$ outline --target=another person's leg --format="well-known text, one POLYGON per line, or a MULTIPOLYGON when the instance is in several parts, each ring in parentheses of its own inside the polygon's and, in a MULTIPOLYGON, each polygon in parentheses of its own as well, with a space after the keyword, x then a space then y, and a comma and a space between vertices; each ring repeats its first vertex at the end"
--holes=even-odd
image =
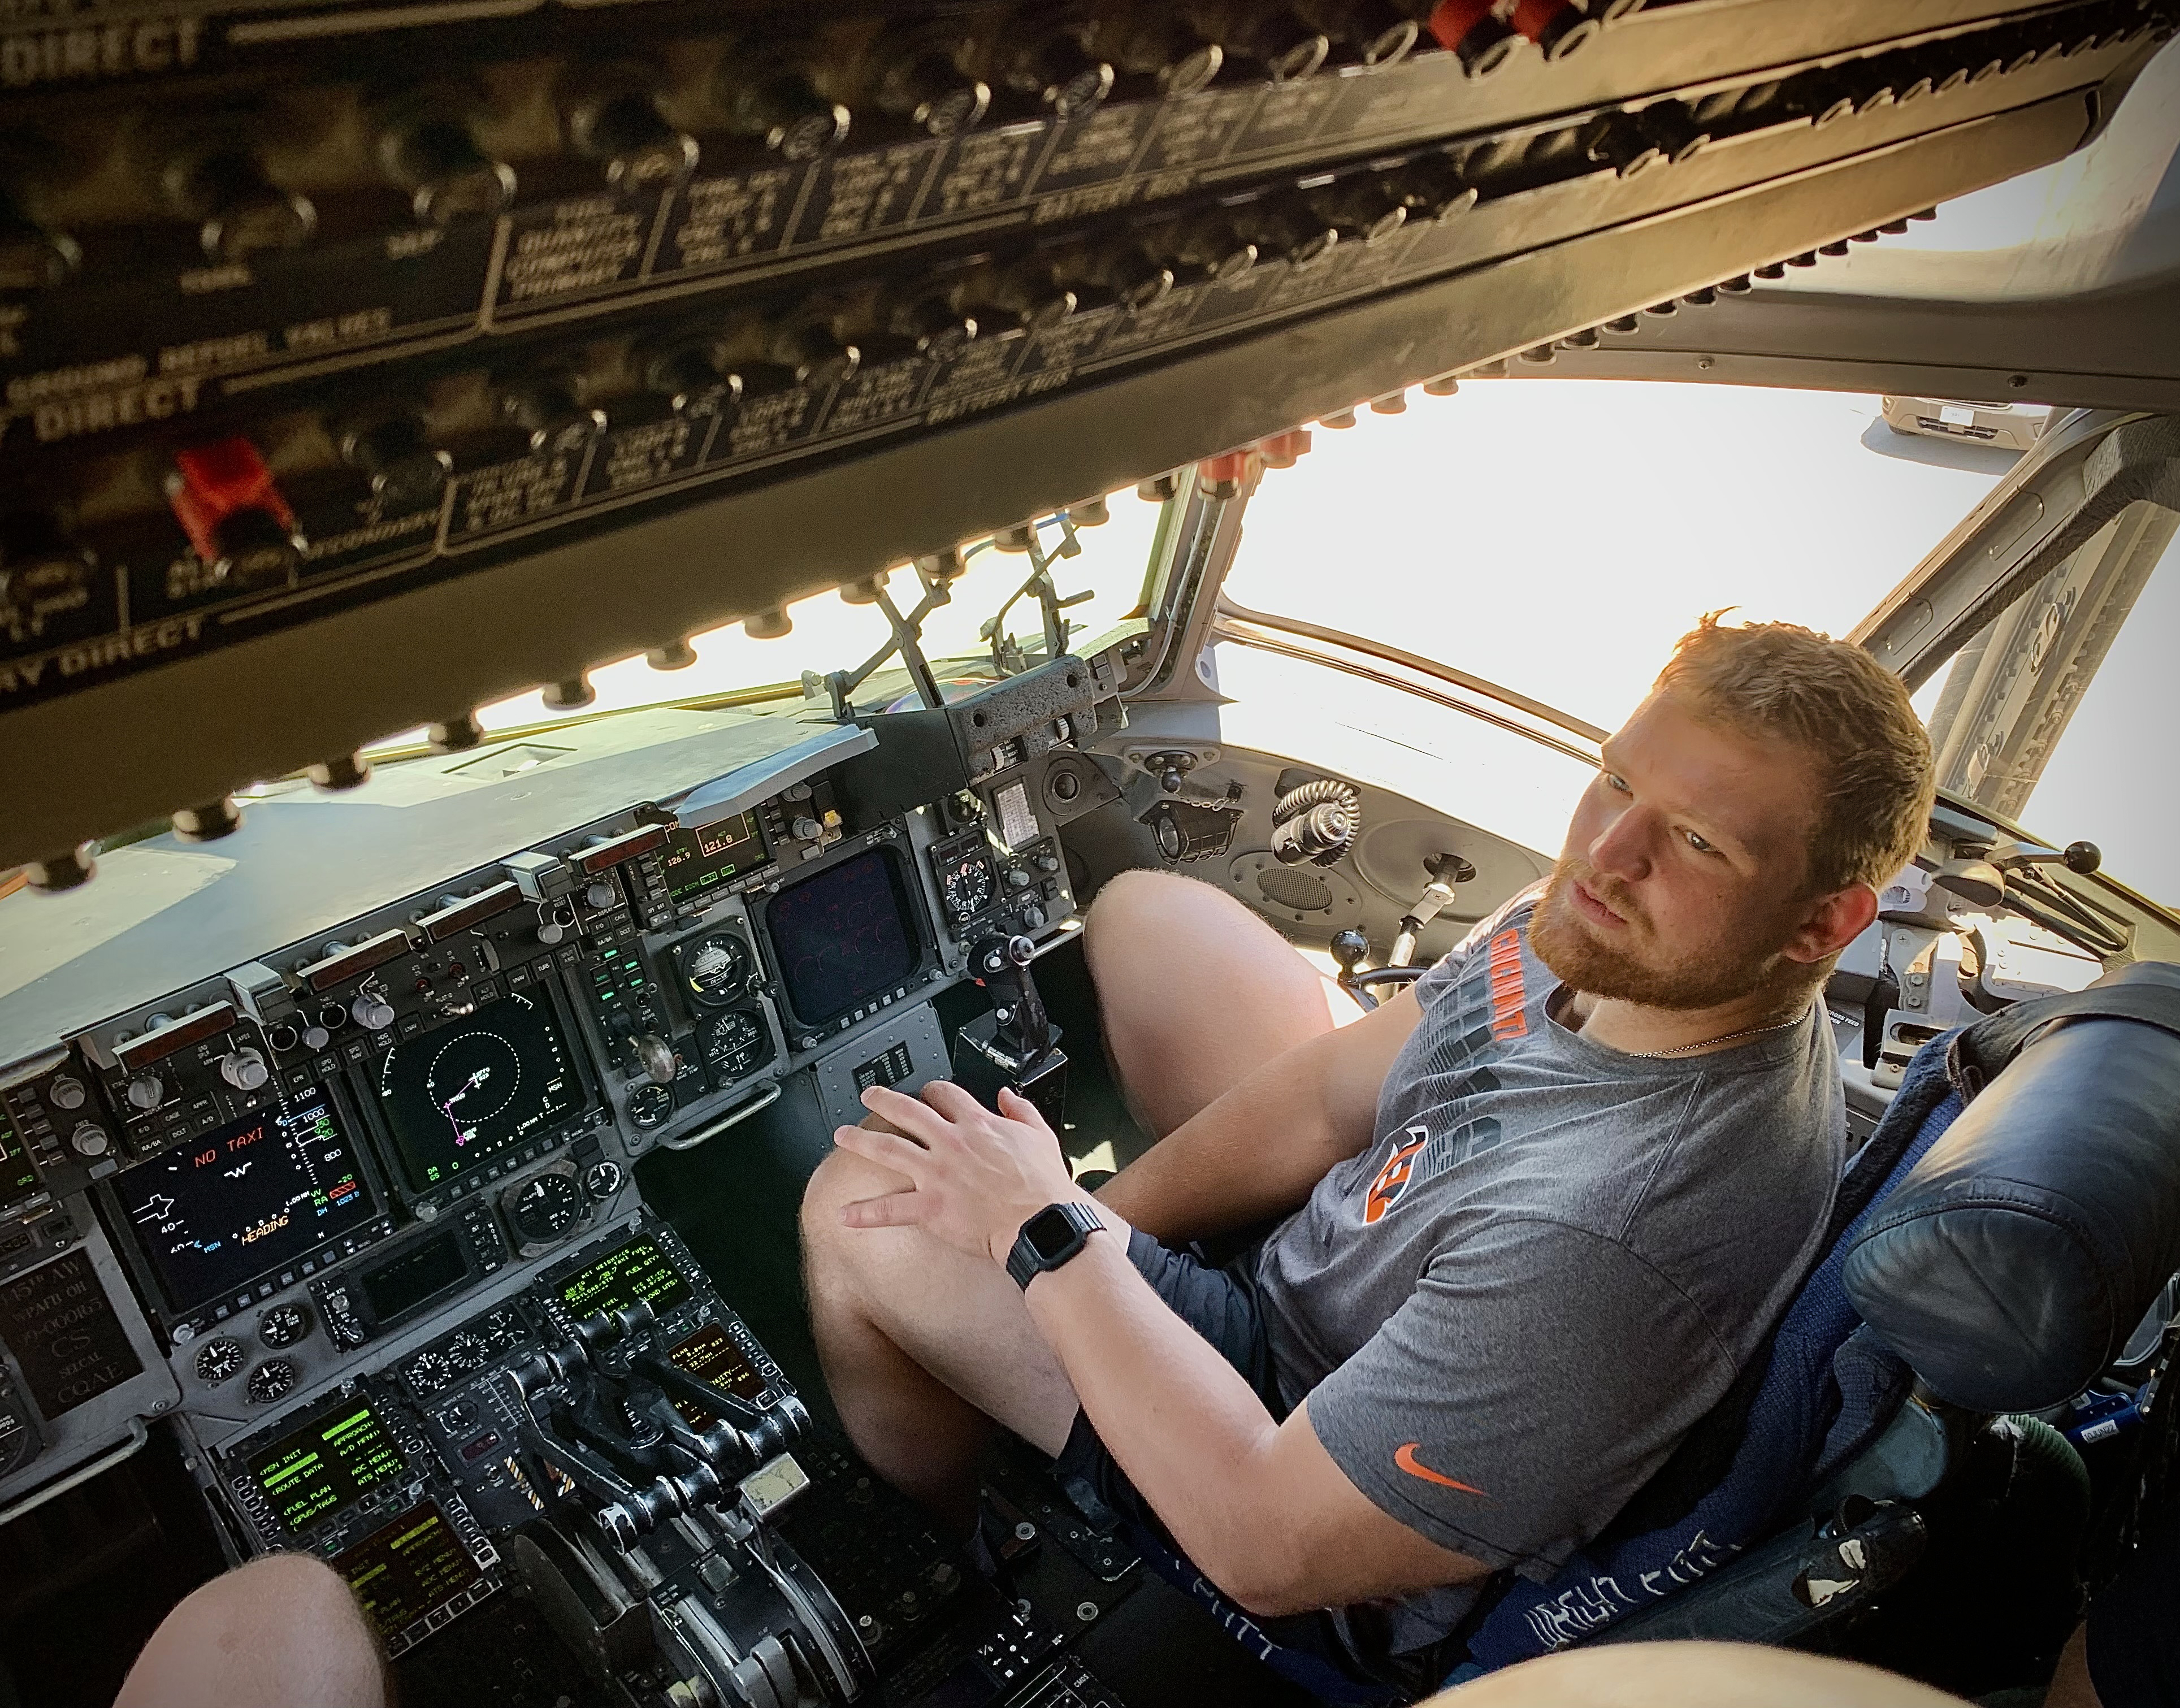
POLYGON ((179 1604, 154 1632, 124 1683, 114 1708, 383 1708, 388 1696, 381 1649, 344 1579, 310 1555, 281 1554, 254 1561, 201 1587, 179 1604))
POLYGON ((1089 912, 1084 948, 1098 998, 1104 1043, 1133 1114, 1153 1138, 1163 1138, 1260 1065, 1297 1044, 1361 1016, 1357 1005, 1242 901, 1208 883, 1164 872, 1132 870, 1120 873, 1103 887, 1089 912))
POLYGON ((1750 1645, 1705 1642, 1599 1645, 1525 1662, 1431 1699, 1423 1708, 1743 1708, 1759 1704, 1764 1708, 1962 1708, 1961 1700, 1896 1675, 1855 1663, 1750 1645))

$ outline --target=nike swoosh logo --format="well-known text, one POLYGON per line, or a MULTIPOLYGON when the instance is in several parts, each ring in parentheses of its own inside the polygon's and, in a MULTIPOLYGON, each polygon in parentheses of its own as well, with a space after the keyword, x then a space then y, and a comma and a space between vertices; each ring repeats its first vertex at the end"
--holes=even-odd
POLYGON ((1446 1476, 1419 1463, 1414 1455, 1420 1442, 1409 1442, 1400 1446, 1394 1454, 1394 1462, 1400 1469, 1423 1480, 1458 1491, 1488 1498, 1482 1490, 1446 1476))

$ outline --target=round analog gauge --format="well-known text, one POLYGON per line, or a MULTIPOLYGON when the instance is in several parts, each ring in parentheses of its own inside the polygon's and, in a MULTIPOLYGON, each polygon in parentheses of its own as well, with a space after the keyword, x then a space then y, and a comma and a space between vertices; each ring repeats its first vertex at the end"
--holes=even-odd
POLYGON ((672 1111, 673 1100, 670 1088, 662 1084, 648 1083, 636 1088, 630 1094, 628 1105, 630 1117, 637 1127, 647 1130, 655 1128, 664 1122, 672 1111))
POLYGON ((476 1427, 482 1417, 478 1408, 468 1400, 456 1400, 439 1414, 439 1422, 449 1434, 458 1436, 465 1436, 476 1427))
POLYGON ((465 1331, 452 1336, 445 1344, 446 1356, 457 1371, 465 1374, 479 1369, 487 1360, 490 1355, 488 1348, 482 1338, 474 1333, 465 1331))
POLYGON ((747 1010, 734 1010, 715 1017, 700 1029, 700 1043, 703 1055, 717 1082, 729 1083, 746 1076, 766 1061, 771 1054, 770 1037, 760 1016, 747 1010))
POLYGON ((412 1387, 421 1392, 436 1391, 453 1379, 454 1368, 445 1355, 435 1351, 427 1351, 417 1355, 408 1368, 407 1375, 412 1387))
POLYGON ((292 1391, 299 1379, 295 1365, 287 1358, 275 1358, 266 1361, 250 1373, 245 1386, 246 1397, 251 1404, 266 1405, 274 1403, 292 1391))
POLYGON ((241 1344, 232 1337, 218 1336, 207 1342, 198 1350, 194 1361, 195 1372, 199 1380, 210 1385, 220 1384, 230 1380, 242 1369, 245 1354, 241 1344))
POLYGON ((581 1191, 572 1176, 562 1172, 547 1172, 535 1177, 510 1192, 506 1201, 507 1212, 518 1234, 527 1242, 536 1243, 560 1237, 575 1224, 584 1206, 581 1191))
POLYGON ((602 1159, 589 1165, 582 1173, 582 1185, 586 1194, 593 1200, 602 1202, 611 1198, 619 1192, 623 1182, 623 1171, 618 1163, 610 1159, 602 1159))
POLYGON ((972 851, 955 856, 942 864, 938 875, 942 901, 950 916, 959 921, 973 917, 991 906, 997 887, 990 861, 983 852, 972 851))
POLYGON ((292 1347, 304 1339, 311 1331, 311 1320, 307 1308, 299 1303, 286 1303, 272 1307, 260 1316, 258 1326, 259 1337, 267 1347, 277 1349, 292 1347))
POLYGON ((733 1000, 749 987, 755 968, 750 950, 740 936, 730 931, 714 932, 683 946, 678 952, 686 990, 695 1001, 705 1006, 716 1007, 733 1000))

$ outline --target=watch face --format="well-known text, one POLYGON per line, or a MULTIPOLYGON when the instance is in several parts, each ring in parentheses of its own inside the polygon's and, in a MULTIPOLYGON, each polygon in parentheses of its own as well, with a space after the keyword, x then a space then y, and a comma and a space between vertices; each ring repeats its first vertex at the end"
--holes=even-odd
POLYGON ((1050 1207, 1032 1218, 1022 1231, 1030 1245, 1041 1261, 1049 1261, 1066 1254, 1083 1237, 1057 1207, 1050 1207))

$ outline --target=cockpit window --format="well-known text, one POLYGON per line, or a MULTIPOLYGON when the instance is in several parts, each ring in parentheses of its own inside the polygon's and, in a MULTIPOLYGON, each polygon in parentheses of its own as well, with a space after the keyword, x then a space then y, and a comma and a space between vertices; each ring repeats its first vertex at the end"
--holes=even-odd
MULTIPOLYGON (((887 642, 887 620, 873 603, 851 604, 840 594, 826 592, 788 606, 792 631, 777 640, 752 640, 737 621, 691 637, 694 661, 680 669, 660 669, 640 654, 603 666, 590 675, 596 697, 582 712, 588 715, 773 689, 764 698, 794 701, 801 696, 803 674, 855 669, 887 642)), ((1057 515, 1040 519, 1038 537, 1061 598, 1089 595, 1063 612, 1078 646, 1109 631, 1139 605, 1161 507, 1127 488, 1109 495, 1105 522, 1088 526, 1079 506, 1066 526, 1057 515)), ((979 543, 967 548, 967 570, 953 586, 950 603, 933 612, 923 625, 923 649, 931 660, 981 660, 990 675, 994 641, 984 626, 1000 616, 1002 652, 1010 639, 1032 659, 1042 656, 1043 627, 1038 603, 1028 593, 1010 600, 1033 574, 1028 554, 979 543)), ((525 728, 569 715, 549 708, 539 691, 486 706, 478 715, 487 733, 525 728)), ((890 572, 887 591, 905 612, 917 603, 920 589, 913 571, 905 565, 890 572)), ((420 745, 423 732, 413 730, 391 737, 371 750, 381 753, 420 745)), ((860 703, 873 703, 872 691, 866 690, 860 703)))
POLYGON ((1340 629, 1445 663, 1610 730, 1633 709, 1672 642, 1706 611, 1731 607, 1742 620, 1784 619, 1842 635, 1913 569, 2012 465, 2009 455, 1898 435, 1882 421, 1878 397, 1710 385, 1572 380, 1537 383, 1473 382, 1450 398, 1412 392, 1400 416, 1359 413, 1351 430, 1314 429, 1313 450, 1292 470, 1269 472, 1249 504, 1241 548, 1223 587, 1230 603, 1340 629))

